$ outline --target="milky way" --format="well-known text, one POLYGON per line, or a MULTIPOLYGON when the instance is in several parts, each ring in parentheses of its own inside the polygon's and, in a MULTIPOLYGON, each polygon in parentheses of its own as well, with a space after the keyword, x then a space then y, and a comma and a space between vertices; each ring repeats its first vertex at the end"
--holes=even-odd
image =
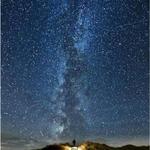
POLYGON ((2 131, 3 139, 12 137, 16 137, 22 139, 45 141, 68 141, 75 138, 79 141, 88 140, 86 139, 107 142, 111 139, 111 143, 132 142, 136 144, 147 144, 148 138, 148 127, 149 123, 148 118, 148 71, 148 64, 149 60, 148 51, 148 0, 135 0, 131 1, 125 0, 93 0, 89 1, 81 0, 66 0, 24 1, 6 0, 2 2, 2 131))

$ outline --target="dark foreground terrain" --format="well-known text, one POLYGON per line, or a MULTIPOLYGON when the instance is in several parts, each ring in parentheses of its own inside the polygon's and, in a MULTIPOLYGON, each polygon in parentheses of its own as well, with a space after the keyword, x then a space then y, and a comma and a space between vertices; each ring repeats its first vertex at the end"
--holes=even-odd
MULTIPOLYGON (((78 150, 149 150, 149 146, 141 146, 137 147, 139 146, 128 145, 120 147, 111 147, 104 144, 95 143, 91 142, 86 142, 78 146, 78 150)), ((49 145, 43 148, 37 150, 77 150, 77 148, 72 148, 72 146, 68 144, 61 144, 57 145, 49 145)))

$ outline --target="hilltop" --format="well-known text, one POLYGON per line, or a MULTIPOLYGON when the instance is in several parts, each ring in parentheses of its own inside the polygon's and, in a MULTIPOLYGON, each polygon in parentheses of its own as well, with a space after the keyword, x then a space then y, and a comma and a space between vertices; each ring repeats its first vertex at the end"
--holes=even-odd
MULTIPOLYGON (((89 142, 82 143, 82 144, 78 146, 78 150, 149 150, 149 146, 140 146, 128 145, 120 147, 112 147, 105 144, 103 144, 91 142, 87 141, 89 142)), ((49 145, 43 148, 37 150, 74 150, 77 148, 70 149, 73 147, 68 143, 64 144, 59 144, 49 145)))

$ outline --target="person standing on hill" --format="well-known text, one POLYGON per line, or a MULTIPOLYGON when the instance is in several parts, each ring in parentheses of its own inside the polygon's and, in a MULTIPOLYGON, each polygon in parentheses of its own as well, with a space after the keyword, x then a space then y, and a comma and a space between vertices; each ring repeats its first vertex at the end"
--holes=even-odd
POLYGON ((74 147, 76 144, 76 140, 74 139, 72 142, 74 147))

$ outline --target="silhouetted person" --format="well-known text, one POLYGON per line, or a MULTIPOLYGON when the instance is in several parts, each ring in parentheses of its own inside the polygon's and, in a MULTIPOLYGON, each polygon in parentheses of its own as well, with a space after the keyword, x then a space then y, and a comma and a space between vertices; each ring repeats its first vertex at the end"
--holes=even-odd
POLYGON ((76 144, 76 140, 74 139, 72 142, 74 147, 76 144))

